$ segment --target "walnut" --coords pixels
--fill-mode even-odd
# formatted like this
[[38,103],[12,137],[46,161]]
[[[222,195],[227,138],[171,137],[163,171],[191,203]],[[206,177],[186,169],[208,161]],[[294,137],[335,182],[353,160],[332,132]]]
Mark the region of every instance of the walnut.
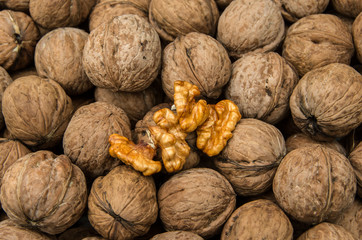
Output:
[[9,219],[0,222],[0,230],[1,234],[0,239],[3,240],[9,239],[14,240],[25,240],[23,239],[32,240],[48,240],[55,239],[45,234],[35,230],[32,230],[28,228],[21,226],[15,223],[16,222]]
[[331,0],[333,8],[337,11],[344,15],[354,18],[358,16],[361,13],[362,9],[362,2],[359,0]]
[[230,56],[238,58],[248,52],[266,52],[275,50],[282,40],[283,40],[285,31],[284,21],[280,11],[276,3],[268,0],[255,1],[253,0],[233,0],[228,6],[221,15],[218,23],[217,34],[217,38],[225,47],[229,53]]
[[0,129],[2,129],[5,125],[4,118],[2,112],[2,100],[5,89],[13,82],[13,80],[10,76],[5,69],[0,66]]
[[19,11],[28,12],[29,10],[29,1],[31,0],[2,0],[0,3],[0,8],[5,8],[10,9],[15,11]]
[[7,70],[15,71],[27,67],[33,60],[34,50],[37,42],[40,37],[39,31],[30,16],[22,12],[17,12],[10,10],[2,10],[0,13],[0,65]]
[[0,198],[3,208],[9,217],[20,225],[36,229],[49,234],[57,234],[64,231],[78,221],[82,215],[87,203],[87,195],[86,180],[83,173],[78,167],[71,163],[70,159],[64,155],[56,155],[50,151],[42,150],[24,156],[10,166],[3,177]]
[[273,51],[268,53],[254,53],[246,54],[232,64],[232,75],[228,84],[225,90],[225,97],[235,103],[238,107],[242,116],[246,118],[256,118],[272,124],[275,124],[285,118],[289,110],[289,98],[293,90],[299,79],[293,67],[288,64],[283,57]]
[[293,228],[291,223],[283,211],[276,204],[269,200],[263,199],[259,199],[244,204],[235,210],[223,228],[221,236],[221,240],[253,239],[276,239],[293,240]]
[[100,102],[96,102],[81,107],[75,112],[64,134],[63,143],[64,152],[72,161],[74,163],[82,169],[87,178],[93,179],[103,174],[121,163],[120,161],[110,156],[108,150],[110,146],[108,139],[111,134],[117,133],[126,137],[129,139],[131,137],[130,122],[125,112],[120,108],[108,103]]
[[102,24],[91,32],[84,48],[83,63],[86,73],[92,83],[96,86],[110,89],[114,91],[121,91],[134,92],[141,91],[150,86],[157,76],[161,65],[161,46],[159,37],[148,21],[139,16],[127,14],[113,18],[110,22]]
[[298,148],[288,153],[283,159],[276,172],[273,182],[273,191],[278,203],[282,209],[298,221],[311,224],[317,224],[326,220],[331,221],[335,219],[353,203],[356,192],[356,178],[351,165],[346,157],[335,150],[318,145],[318,146]]
[[65,130],[70,120],[73,109],[72,101],[59,84],[52,80],[38,77],[34,75],[19,78],[8,86],[5,91],[3,96],[2,109],[6,125],[11,135],[20,140],[27,145],[39,149],[51,148],[61,142]]
[[282,56],[290,63],[294,66],[299,75],[302,76],[311,70],[317,68],[333,63],[340,63],[349,64],[354,52],[354,48],[353,44],[352,35],[345,24],[336,16],[329,14],[314,14],[303,18],[291,25],[287,32],[285,40],[283,44]]
[[156,195],[156,189],[154,181],[152,177],[146,177],[142,175],[128,166],[123,165],[115,168],[106,175],[98,178],[93,182],[88,202],[88,218],[91,224],[97,232],[101,234],[104,238],[111,239],[131,239],[146,234],[149,230],[151,225],[156,221],[158,214],[158,209]]
[[352,26],[352,32],[354,43],[355,48],[356,50],[356,54],[359,61],[362,65],[362,11],[355,19]]
[[216,39],[201,33],[193,32],[183,36],[179,37],[165,47],[163,54],[162,79],[162,86],[164,91],[169,98],[173,99],[175,81],[184,81],[189,82],[197,86],[204,97],[212,98],[216,99],[222,94],[222,88],[228,83],[231,73],[231,62],[225,49]]
[[219,12],[216,4],[214,0],[191,0],[187,1],[169,0],[151,0],[149,7],[149,21],[156,30],[162,39],[172,42],[178,36],[186,35],[191,32],[198,32],[213,36],[216,32],[216,28],[219,17]]
[[323,222],[311,228],[296,239],[299,240],[311,240],[315,239],[324,240],[337,239],[350,240],[354,240],[354,238],[351,233],[342,227],[331,223]]
[[230,184],[220,173],[208,168],[194,168],[182,171],[173,176],[162,184],[158,192],[158,201],[160,218],[166,230],[169,231],[181,230],[194,232],[204,238],[209,238],[219,233],[223,225],[235,209],[236,197],[234,190]]
[[355,128],[362,122],[362,76],[358,72],[348,65],[338,63],[334,63],[323,67],[318,68],[309,72],[301,78],[294,90],[290,98],[290,107],[293,119],[296,125],[306,134],[317,140],[324,141],[331,141],[338,137],[342,137],[346,135]]
[[203,240],[203,238],[196,234],[192,232],[186,231],[168,231],[170,232],[166,232],[158,234],[152,237],[150,240],[167,240],[171,239],[178,240]]
[[286,155],[286,149],[284,139],[280,131],[272,125],[256,119],[249,119],[245,118],[240,120],[233,132],[233,136],[229,141],[227,145],[219,156],[214,157],[214,162],[217,170],[227,178],[232,185],[237,194],[243,196],[250,196],[260,194],[269,189],[272,184],[273,178],[282,158]]
[[58,28],[49,32],[40,39],[36,46],[35,55],[35,65],[38,75],[41,77],[49,78],[58,82],[69,95],[79,95],[91,89],[93,85],[89,80],[84,70],[82,63],[83,48],[88,38],[88,33],[83,30],[76,28],[66,27],[64,28]]
[[353,150],[349,155],[349,159],[351,164],[354,169],[355,174],[357,179],[357,188],[358,194],[362,199],[362,142],[360,142]]

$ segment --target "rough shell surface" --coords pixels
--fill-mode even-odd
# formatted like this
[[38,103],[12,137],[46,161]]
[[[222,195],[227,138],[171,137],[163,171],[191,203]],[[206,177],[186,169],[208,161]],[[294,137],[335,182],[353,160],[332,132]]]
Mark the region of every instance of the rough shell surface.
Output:
[[331,223],[324,222],[315,226],[308,230],[300,236],[297,240],[311,240],[315,239],[324,240],[336,240],[340,239],[347,240],[355,240],[352,234],[342,227]]
[[362,11],[355,19],[352,26],[352,32],[354,43],[355,48],[356,50],[356,54],[359,61],[362,65]]
[[43,150],[27,154],[10,166],[3,177],[0,198],[3,208],[9,217],[20,225],[34,228],[46,233],[53,234],[57,234],[62,232],[77,222],[82,215],[87,203],[87,190],[85,177],[81,170],[71,162],[67,156],[63,155],[58,156],[49,151]]
[[349,157],[350,162],[353,168],[356,175],[357,181],[358,194],[361,198],[362,196],[362,142],[360,142],[350,154]]
[[12,79],[5,69],[0,66],[0,129],[2,129],[5,125],[4,118],[2,112],[2,98],[5,90],[13,81]]
[[23,239],[30,240],[49,240],[54,239],[49,237],[45,234],[38,231],[32,230],[28,228],[20,226],[13,221],[9,219],[0,222],[0,232],[1,232],[0,236],[0,240],[10,240],[8,239],[15,240],[25,240]]
[[359,0],[331,0],[333,8],[337,11],[346,16],[354,18],[358,16],[362,11],[362,2]]
[[90,33],[89,37],[84,49],[83,63],[86,73],[94,85],[98,87],[108,88],[114,91],[125,91],[132,92],[141,91],[150,86],[157,76],[161,65],[161,46],[158,34],[146,20],[136,15],[128,15],[128,14],[113,18],[113,20],[103,24]]
[[314,14],[303,18],[291,25],[287,32],[283,46],[282,55],[287,61],[293,65],[300,76],[302,76],[313,69],[325,66],[331,63],[340,63],[349,64],[354,53],[354,47],[351,33],[346,25],[336,16],[329,14]]
[[276,204],[269,200],[263,199],[258,199],[244,204],[235,210],[224,226],[221,236],[221,240],[253,239],[276,239],[293,240],[293,228],[291,223],[285,213]]
[[205,34],[194,32],[177,38],[165,48],[163,52],[162,69],[162,86],[164,91],[169,98],[173,99],[175,81],[185,81],[197,86],[204,97],[212,98],[216,99],[222,94],[222,89],[229,81],[231,73],[231,62],[227,52],[223,46],[215,39]]
[[110,135],[115,133],[131,138],[130,122],[125,112],[120,108],[108,103],[100,102],[95,102],[79,108],[74,114],[64,134],[63,143],[64,152],[76,165],[80,167],[87,177],[94,178],[104,174],[105,172],[110,170],[120,164],[120,160],[111,157],[108,151],[110,146],[108,139]]
[[168,231],[170,232],[166,232],[158,234],[152,237],[150,240],[167,240],[171,239],[178,240],[203,240],[203,238],[196,234],[192,232],[184,231]]
[[338,137],[342,137],[346,135],[353,129],[357,127],[362,121],[362,76],[356,70],[349,66],[344,64],[334,63],[311,71],[302,77],[294,89],[290,99],[290,107],[292,116],[295,124],[306,134],[317,140],[326,141],[330,141]]
[[345,210],[353,203],[356,192],[356,179],[351,165],[346,157],[332,149],[321,146],[314,146],[295,149],[286,155],[278,168],[273,181],[273,191],[277,201],[284,211],[288,213],[298,221],[311,224],[317,224],[325,220],[333,220]]
[[16,11],[21,11],[25,12],[29,10],[29,1],[31,0],[2,0],[0,3],[0,8],[4,8],[10,9]]
[[79,95],[91,89],[93,85],[89,80],[84,70],[82,62],[83,50],[85,44],[88,38],[88,33],[81,29],[68,27],[64,28],[58,28],[52,31],[51,31],[41,38],[37,44],[35,52],[35,65],[38,75],[41,77],[49,78],[58,82],[69,95]]
[[222,13],[219,20],[217,30],[217,38],[225,47],[228,51],[230,56],[238,58],[243,54],[253,51],[254,52],[262,52],[273,51],[279,44],[284,39],[285,27],[284,21],[278,6],[273,1],[265,0],[256,1],[252,0],[234,0],[229,5]]
[[204,238],[208,238],[213,236],[219,232],[224,224],[235,209],[236,199],[235,193],[230,183],[220,173],[208,168],[193,168],[181,172],[173,176],[162,185],[158,192],[158,201],[160,212],[160,217],[165,229],[169,231],[181,230],[194,232]]
[[93,183],[89,197],[88,206],[88,219],[97,232],[107,239],[117,239],[121,240],[134,239],[135,237],[145,235],[149,230],[151,225],[156,221],[158,214],[158,210],[155,185],[152,177],[146,177],[142,175],[128,166],[123,165],[115,168],[104,177],[98,177]]

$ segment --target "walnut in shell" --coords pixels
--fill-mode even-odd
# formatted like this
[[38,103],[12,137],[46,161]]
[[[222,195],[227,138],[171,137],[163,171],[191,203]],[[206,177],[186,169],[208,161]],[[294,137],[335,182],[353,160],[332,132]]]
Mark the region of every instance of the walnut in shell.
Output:
[[39,31],[31,17],[26,14],[22,12],[18,12],[10,10],[2,10],[0,13],[0,65],[7,70],[11,70],[13,71],[21,69],[27,66],[33,61],[35,45],[40,37]]
[[244,204],[235,210],[224,226],[221,236],[221,240],[253,239],[274,239],[293,240],[293,228],[290,221],[283,211],[276,204],[269,200],[263,199],[258,199]]
[[355,240],[355,239],[352,234],[342,227],[338,225],[330,223],[324,222],[323,222],[311,228],[296,239],[299,240],[312,240],[316,239],[321,240],[336,240],[340,239],[347,240]]
[[10,218],[23,226],[36,229],[49,234],[57,234],[64,231],[78,221],[82,215],[87,203],[87,190],[85,177],[81,170],[75,165],[71,163],[70,159],[64,155],[56,155],[50,151],[42,150],[23,156],[10,166],[3,177],[1,191],[0,199],[4,210]]
[[108,88],[114,91],[121,91],[134,92],[141,91],[150,86],[157,76],[161,65],[161,46],[159,36],[147,20],[136,15],[126,14],[114,18],[109,22],[102,24],[91,32],[84,48],[83,59],[83,65],[90,80],[96,87]]
[[64,132],[72,115],[73,107],[71,99],[66,94],[62,87],[56,82],[50,79],[41,78],[35,75],[31,75],[26,77],[22,77],[11,83],[5,91],[3,96],[2,109],[6,125],[11,135],[20,140],[28,146],[35,147],[39,149],[50,148],[61,142]]
[[356,50],[356,54],[359,61],[362,65],[362,11],[355,19],[352,26],[352,32],[354,43],[355,48]]
[[0,8],[4,8],[9,9],[16,11],[20,11],[27,12],[29,9],[29,1],[31,0],[1,0],[0,3]]
[[216,4],[214,0],[190,0],[186,1],[170,0],[151,0],[149,7],[149,21],[156,30],[162,39],[168,41],[172,41],[179,36],[185,35],[191,32],[198,32],[210,35],[214,35],[216,31],[216,27],[219,17],[219,12]]
[[147,177],[127,166],[123,165],[117,167],[112,170],[105,176],[99,177],[93,182],[88,202],[88,219],[97,232],[101,234],[104,238],[111,239],[117,239],[121,240],[131,239],[146,234],[149,230],[151,225],[156,221],[158,214],[158,209],[156,195],[156,188],[152,177]]
[[357,190],[358,194],[362,199],[362,142],[360,142],[353,150],[350,154],[349,157],[350,162],[354,170],[357,180]]
[[340,63],[349,64],[354,53],[354,49],[352,35],[347,26],[343,23],[341,19],[334,15],[328,14],[314,14],[303,18],[291,25],[287,32],[285,40],[283,44],[282,56],[290,63],[294,66],[299,75],[302,76],[311,70],[317,68],[333,63]]
[[181,230],[194,232],[204,238],[209,238],[219,233],[223,225],[235,209],[236,199],[235,193],[230,183],[219,173],[214,170],[207,168],[192,168],[178,173],[174,175],[168,180],[162,184],[158,192],[158,201],[160,218],[166,230],[169,231]]
[[262,0],[258,1],[250,0],[233,0],[228,6],[221,15],[218,23],[217,32],[217,38],[225,47],[228,51],[230,56],[238,58],[243,54],[250,52],[265,52],[275,50],[284,37],[285,29],[284,21],[278,6],[275,2],[268,0]]
[[0,129],[2,129],[5,125],[4,118],[2,112],[2,98],[5,90],[13,81],[11,77],[7,72],[5,69],[0,66]]
[[312,224],[317,224],[326,220],[331,221],[335,219],[354,202],[356,191],[356,178],[351,165],[346,157],[340,153],[332,149],[321,146],[308,147],[298,148],[288,153],[283,159],[275,175],[273,182],[273,190],[276,200],[283,210],[300,222]]
[[334,63],[323,67],[318,68],[309,72],[301,78],[294,90],[290,98],[290,107],[293,119],[296,125],[300,128],[302,132],[317,140],[324,141],[331,141],[338,137],[342,137],[346,135],[355,128],[362,122],[362,76],[354,69],[346,64]]
[[163,53],[162,78],[162,86],[164,91],[169,98],[173,99],[175,81],[185,81],[197,86],[204,97],[217,99],[221,95],[222,89],[228,82],[231,74],[231,62],[225,49],[217,40],[203,33],[193,32],[177,38],[165,48]]
[[362,11],[362,2],[359,0],[331,0],[333,8],[338,12],[346,16],[354,18],[358,16]]
[[0,232],[1,232],[0,236],[0,240],[10,240],[8,239],[15,240],[25,240],[23,239],[30,240],[48,240],[55,239],[50,237],[45,234],[38,231],[29,229],[29,228],[18,225],[15,221],[8,219],[7,220],[1,221],[0,224]]
[[83,30],[76,28],[67,27],[65,28],[58,28],[49,32],[40,39],[36,46],[35,53],[35,66],[39,76],[51,79],[59,83],[68,95],[79,95],[91,89],[93,85],[89,80],[84,70],[82,62],[83,49],[88,37],[88,33]]
[[186,231],[168,231],[170,232],[166,232],[158,234],[152,237],[150,240],[167,240],[171,239],[178,240],[203,240],[203,238],[196,234],[192,232]]

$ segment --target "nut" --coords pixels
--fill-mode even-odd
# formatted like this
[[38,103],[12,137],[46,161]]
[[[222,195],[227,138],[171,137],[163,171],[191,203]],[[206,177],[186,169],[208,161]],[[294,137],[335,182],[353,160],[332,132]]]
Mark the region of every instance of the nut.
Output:
[[5,125],[4,118],[2,112],[2,106],[1,108],[2,102],[2,98],[5,90],[13,81],[12,79],[5,69],[0,66],[0,129],[2,129]]
[[351,233],[346,230],[342,227],[331,223],[323,222],[311,228],[301,235],[297,240],[308,240],[317,239],[324,240],[335,239],[354,240],[354,238]]
[[362,197],[362,142],[360,142],[353,150],[350,154],[349,157],[350,162],[354,170],[357,180],[357,191],[359,196]]
[[356,54],[359,61],[362,65],[362,11],[355,19],[352,26],[352,32],[354,43],[355,48],[356,50]]
[[354,18],[357,17],[362,10],[362,4],[360,0],[331,0],[333,8],[340,13],[346,16]]
[[171,239],[178,240],[203,240],[203,238],[196,234],[191,232],[185,231],[168,231],[170,232],[166,232],[158,234],[152,237],[150,240],[167,240]]
[[32,230],[28,228],[20,226],[13,221],[9,219],[0,222],[0,231],[2,235],[1,237],[0,235],[0,239],[5,240],[5,239],[20,240],[24,239],[31,240],[49,240],[54,239],[49,237],[45,234],[37,231]]

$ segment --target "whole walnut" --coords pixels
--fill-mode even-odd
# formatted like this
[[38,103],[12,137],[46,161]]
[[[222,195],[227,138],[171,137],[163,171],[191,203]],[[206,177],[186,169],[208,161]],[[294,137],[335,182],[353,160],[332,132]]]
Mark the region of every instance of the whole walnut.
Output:
[[289,98],[294,88],[298,81],[298,76],[292,67],[278,54],[273,51],[268,53],[254,53],[246,54],[233,63],[232,68],[232,75],[225,89],[225,97],[233,102],[237,105],[242,116],[246,118],[256,118],[262,120],[271,124],[275,124],[285,118],[289,111]]
[[174,175],[164,183],[161,186],[158,192],[158,201],[160,218],[166,231],[171,231],[180,230],[193,232],[204,238],[209,238],[219,233],[223,225],[234,211],[236,204],[236,195],[230,183],[219,173],[209,168],[194,168],[182,171]]
[[89,30],[91,31],[103,23],[111,21],[114,17],[126,14],[134,14],[144,18],[148,20],[148,9],[150,0],[129,0],[125,1],[121,0],[98,0],[96,4],[93,8],[89,16]]
[[231,62],[227,52],[223,46],[215,39],[205,34],[196,32],[193,32],[177,38],[171,43],[167,45],[163,52],[162,77],[162,86],[164,91],[169,98],[173,99],[175,81],[185,81],[197,86],[204,97],[217,99],[222,93],[222,88],[226,85],[230,78],[231,72]]
[[31,0],[1,0],[0,3],[0,8],[5,8],[10,9],[16,11],[21,11],[25,12],[29,11],[29,1]]
[[64,154],[65,154],[71,159],[73,163],[80,167],[87,177],[92,179],[104,174],[105,172],[110,170],[121,163],[118,159],[112,158],[109,154],[108,150],[110,146],[108,139],[111,134],[116,133],[129,138],[131,137],[130,122],[125,112],[120,108],[108,103],[102,102],[96,102],[81,107],[74,113],[64,134],[63,141]]
[[82,62],[83,50],[85,44],[88,38],[88,33],[83,30],[76,28],[67,27],[65,28],[58,28],[49,32],[40,39],[36,46],[35,53],[35,66],[39,76],[51,79],[59,83],[68,95],[79,95],[91,89],[93,85],[89,80],[84,70]]
[[309,72],[301,78],[294,90],[290,98],[290,107],[292,116],[295,124],[300,128],[302,132],[317,140],[324,141],[331,141],[336,138],[345,136],[352,130],[362,123],[362,76],[354,69],[346,64],[334,63],[326,66],[315,69]]
[[229,53],[230,56],[238,58],[248,52],[265,52],[275,50],[284,37],[285,31],[285,24],[279,8],[275,2],[268,0],[261,0],[257,1],[251,0],[233,0],[222,13],[219,20],[217,30],[217,38],[225,47]]
[[39,31],[31,17],[26,14],[22,12],[18,12],[10,10],[2,10],[0,13],[0,65],[7,70],[15,71],[24,68],[29,65],[33,61],[34,55],[34,50],[37,42],[40,37]]
[[362,142],[360,142],[353,150],[349,155],[349,159],[352,166],[354,170],[357,180],[357,190],[358,194],[362,199]]
[[89,14],[91,9],[95,5],[96,0],[29,0],[29,11],[31,16],[36,23],[40,26],[45,29],[53,29],[61,27],[71,27],[76,26],[85,21]]
[[243,196],[250,196],[263,193],[271,187],[274,175],[280,162],[286,153],[285,141],[280,131],[272,125],[256,119],[251,119],[245,118],[240,120],[236,126],[234,131],[232,132],[233,136],[220,154],[214,158],[214,162],[217,169],[221,174],[225,176],[232,185],[237,194]]
[[311,228],[296,239],[299,240],[312,240],[316,239],[321,240],[337,240],[341,239],[346,240],[355,240],[355,239],[352,234],[342,227],[338,225],[330,223],[324,222],[323,222]]
[[171,239],[178,240],[203,240],[203,238],[196,234],[192,232],[186,231],[168,231],[170,232],[166,232],[158,234],[152,237],[150,240],[167,240]]
[[185,35],[191,32],[198,32],[213,36],[216,32],[216,28],[219,17],[219,12],[216,4],[214,0],[190,0],[186,1],[172,0],[151,0],[149,7],[149,21],[156,30],[162,39],[170,42],[179,36]]
[[235,210],[224,226],[221,236],[221,240],[253,239],[274,239],[293,240],[293,228],[291,222],[282,210],[276,204],[269,200],[263,199],[259,199],[244,204]]
[[50,237],[45,234],[35,230],[32,230],[26,227],[21,226],[15,223],[15,221],[9,219],[0,222],[0,240],[10,240],[8,239],[15,240],[25,240],[23,239],[30,240],[48,240],[55,239]]
[[49,148],[54,146],[61,142],[63,135],[72,115],[73,107],[71,99],[66,94],[62,87],[56,82],[50,79],[41,78],[34,75],[19,78],[8,86],[4,93],[2,101],[2,109],[6,125],[11,135],[20,140],[27,145],[39,149]]
[[107,88],[116,91],[121,91],[134,92],[141,91],[150,86],[157,76],[161,65],[161,46],[159,36],[147,20],[136,15],[126,14],[114,18],[109,22],[104,23],[92,31],[84,48],[83,59],[83,63],[86,73],[93,84],[98,87]]
[[356,51],[357,58],[362,65],[362,11],[355,19],[352,26],[352,32],[354,43],[354,44]]
[[344,15],[354,18],[358,16],[362,11],[362,2],[359,0],[331,0],[333,8],[337,11]]
[[334,15],[328,14],[314,14],[302,18],[290,26],[287,32],[283,45],[282,55],[287,61],[293,65],[300,76],[302,76],[313,69],[325,66],[331,63],[340,63],[349,64],[354,53],[354,47],[351,33],[341,19]]
[[2,100],[5,89],[10,85],[13,81],[11,77],[7,72],[5,69],[0,66],[0,129],[2,129],[5,125],[4,118],[2,112]]
[[332,149],[319,145],[317,146],[298,148],[288,153],[283,159],[276,172],[273,182],[273,191],[277,201],[281,208],[297,220],[301,222],[312,224],[317,224],[326,220],[331,221],[336,218],[353,203],[356,192],[356,178],[351,165],[346,157],[340,153]]
[[43,150],[27,154],[19,159],[8,168],[2,180],[1,194],[0,199],[4,210],[10,218],[19,224],[31,228],[36,229],[49,234],[58,234],[64,231],[78,221],[82,215],[86,206],[87,200],[87,190],[85,177],[81,170],[75,165],[71,163],[70,159],[64,155],[56,155],[50,151]]
[[88,202],[88,219],[97,232],[101,234],[104,238],[124,240],[131,239],[146,234],[149,230],[151,225],[156,222],[158,214],[158,209],[156,195],[156,189],[154,181],[150,176],[146,177],[128,166],[123,165],[117,167],[110,171],[107,175],[99,177],[93,182]]

